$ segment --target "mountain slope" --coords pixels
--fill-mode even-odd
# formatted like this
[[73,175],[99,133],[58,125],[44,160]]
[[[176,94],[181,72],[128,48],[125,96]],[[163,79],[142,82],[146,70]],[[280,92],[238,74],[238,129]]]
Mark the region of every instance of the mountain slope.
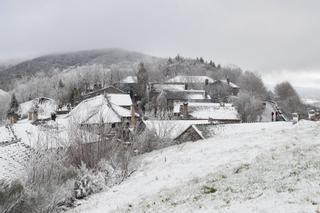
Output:
[[75,213],[84,212],[88,213],[117,212],[314,212],[319,206],[319,178],[320,167],[318,159],[320,143],[320,124],[305,121],[301,121],[296,125],[284,122],[241,124],[233,124],[217,127],[215,137],[208,140],[182,144],[146,154],[138,159],[139,166],[136,172],[120,185],[113,187],[107,191],[93,196],[76,208],[69,211]]
[[4,70],[0,72],[0,89],[9,89],[9,81],[16,78],[20,78],[24,76],[28,76],[33,75],[39,72],[43,72],[48,73],[55,69],[62,70],[74,66],[78,66],[94,64],[101,64],[108,67],[113,64],[124,63],[133,63],[146,60],[151,60],[156,58],[141,53],[129,51],[121,49],[102,49],[98,50],[90,50],[67,53],[59,54],[55,54],[43,56],[30,60],[22,62],[16,65]]

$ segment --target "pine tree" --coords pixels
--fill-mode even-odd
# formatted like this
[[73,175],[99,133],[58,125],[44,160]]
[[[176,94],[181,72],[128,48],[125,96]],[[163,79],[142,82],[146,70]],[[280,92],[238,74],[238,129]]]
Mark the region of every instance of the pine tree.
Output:
[[148,81],[148,73],[146,69],[145,68],[143,63],[140,63],[139,65],[139,69],[137,75],[137,84],[138,90],[137,92],[140,99],[146,97],[146,92]]
[[62,80],[60,78],[58,85],[60,89],[64,87],[65,86]]
[[216,67],[214,62],[211,60],[210,59],[209,65],[215,68]]
[[10,105],[9,106],[8,115],[18,115],[19,104],[16,98],[15,93],[13,93],[11,99]]

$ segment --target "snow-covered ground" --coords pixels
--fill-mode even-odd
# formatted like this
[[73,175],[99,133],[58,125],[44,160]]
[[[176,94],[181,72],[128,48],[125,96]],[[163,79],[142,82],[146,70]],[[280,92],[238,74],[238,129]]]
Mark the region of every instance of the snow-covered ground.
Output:
[[300,121],[297,125],[293,125],[289,122],[284,122],[241,124],[233,124],[217,127],[213,138],[204,141],[190,142],[145,154],[136,159],[139,164],[135,173],[120,185],[111,188],[107,191],[92,196],[75,209],[70,210],[71,213],[84,212],[88,213],[111,212],[315,212],[320,205],[320,123]]
[[0,126],[0,180],[4,180],[9,182],[15,179],[24,175],[24,169],[27,161],[30,156],[32,148],[38,147],[42,147],[46,148],[51,147],[57,147],[65,144],[68,137],[66,129],[70,127],[68,125],[68,119],[65,119],[64,116],[58,116],[56,122],[50,121],[47,122],[46,125],[42,125],[36,126],[31,124],[31,122],[26,119],[18,121],[19,122],[11,126]]

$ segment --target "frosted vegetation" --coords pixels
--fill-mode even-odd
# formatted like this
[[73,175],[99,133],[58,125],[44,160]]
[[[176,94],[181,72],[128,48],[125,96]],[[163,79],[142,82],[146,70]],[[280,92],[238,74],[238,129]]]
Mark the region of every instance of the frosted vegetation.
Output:
[[[138,192],[148,200],[143,202],[132,197],[133,191],[126,196],[126,191],[122,191],[124,200],[120,196],[110,209],[116,211],[147,211],[152,212],[160,209],[164,211],[181,207],[190,210],[189,204],[195,205],[191,209],[200,208],[207,205],[219,209],[229,207],[232,200],[245,201],[262,197],[261,192],[272,186],[276,190],[293,191],[290,175],[289,183],[280,181],[284,174],[279,175],[280,185],[276,186],[265,178],[276,174],[268,170],[279,172],[285,168],[293,169],[298,167],[293,160],[297,160],[303,164],[312,158],[302,160],[295,155],[296,152],[315,156],[311,146],[295,145],[301,137],[297,139],[287,134],[280,136],[281,146],[277,147],[272,142],[271,152],[263,153],[269,146],[262,149],[255,149],[248,141],[259,147],[279,138],[270,133],[266,134],[260,127],[261,134],[255,133],[256,139],[250,138],[244,129],[253,130],[253,126],[230,128],[234,131],[238,130],[248,136],[241,138],[241,134],[234,135],[238,144],[234,144],[230,135],[229,140],[220,138],[220,144],[231,143],[223,148],[206,140],[203,146],[187,145],[188,153],[175,155],[178,148],[182,150],[185,146],[178,146],[163,150],[165,154],[177,160],[167,169],[174,175],[172,168],[177,166],[179,172],[193,170],[198,171],[194,164],[186,169],[178,163],[189,162],[188,156],[200,161],[201,172],[209,169],[204,161],[203,154],[210,156],[211,163],[220,160],[214,156],[221,155],[219,148],[227,149],[233,146],[242,150],[240,157],[237,150],[227,150],[226,160],[237,154],[240,164],[224,165],[212,165],[215,169],[209,173],[189,175],[182,185],[173,184],[186,177],[177,175],[173,183],[169,183],[170,178],[163,177],[163,185],[153,181],[152,170],[156,174],[163,173],[170,176],[158,162],[161,151],[140,156],[142,154],[167,147],[175,144],[170,137],[160,137],[151,131],[133,133],[129,143],[119,142],[118,137],[110,137],[110,129],[99,126],[95,128],[75,126],[71,121],[65,134],[69,137],[58,135],[59,127],[50,122],[42,126],[42,132],[38,136],[36,146],[28,147],[28,161],[21,162],[22,174],[13,180],[0,182],[0,212],[12,213],[33,212],[60,212],[77,206],[79,201],[101,191],[109,191],[115,188],[124,189],[129,182],[142,189],[149,183],[158,190],[164,190],[160,197],[152,187],[149,192]],[[136,76],[144,81],[155,82],[162,82],[177,75],[205,75],[217,80],[227,78],[241,88],[240,94],[227,100],[235,105],[243,122],[256,122],[263,113],[262,101],[275,99],[288,115],[293,112],[304,112],[304,106],[292,86],[287,82],[277,85],[274,93],[267,90],[260,76],[250,71],[242,71],[239,67],[217,65],[212,61],[206,62],[201,58],[191,59],[178,56],[169,59],[155,58],[141,54],[119,50],[111,51],[90,51],[74,54],[47,56],[19,64],[1,72],[0,78],[10,71],[9,79],[1,78],[1,82],[7,79],[5,87],[9,89],[11,94],[0,93],[0,120],[4,120],[7,114],[20,103],[40,97],[47,97],[57,101],[60,106],[74,101],[75,93],[83,94],[89,91],[96,85],[103,87],[116,83],[128,75]],[[241,158],[252,150],[259,151],[259,155],[251,156],[254,162]],[[146,84],[139,84],[138,92],[141,97],[146,97]],[[176,128],[167,126],[160,127],[166,134]],[[270,126],[271,130],[276,134],[281,135],[280,127]],[[278,165],[283,158],[283,154],[293,161]],[[263,177],[245,179],[247,175],[252,175],[263,173]],[[27,68],[33,70],[31,75],[24,75],[23,71]],[[312,132],[312,136],[305,135],[312,141],[319,136]],[[147,174],[146,182],[141,185],[140,178]],[[147,109],[152,110],[152,104],[146,103]],[[318,169],[316,161],[309,164]],[[100,203],[100,213],[106,207]],[[148,163],[154,167],[148,172]],[[172,187],[167,191],[161,186]],[[238,146],[243,143],[250,148]],[[265,140],[255,140],[263,136]],[[312,171],[307,170],[308,174],[313,175]],[[94,209],[90,206],[85,211]],[[29,133],[23,128],[24,134]],[[139,63],[144,61],[144,67]],[[190,190],[195,192],[190,196]],[[210,203],[212,199],[218,202]],[[293,140],[295,144],[288,144]],[[274,157],[275,161],[268,161]],[[164,162],[168,161],[165,155]],[[193,147],[195,152],[190,151]],[[290,141],[286,142],[288,136]]]
[[[33,144],[31,149],[26,144],[22,147],[29,152],[19,153],[24,155],[24,161],[20,161],[16,169],[20,168],[20,173],[10,178],[5,179],[0,182],[0,212],[12,213],[35,212],[60,212],[69,208],[74,207],[78,204],[79,200],[86,198],[91,195],[119,184],[121,183],[134,172],[137,167],[136,157],[137,155],[170,145],[170,142],[161,146],[161,140],[153,134],[146,132],[134,135],[130,144],[119,142],[117,137],[110,138],[110,130],[105,128],[97,128],[89,133],[87,128],[79,128],[71,122],[68,126],[67,135],[59,133],[57,124],[50,122],[39,131]],[[22,152],[16,145],[11,147],[17,147],[16,152]],[[5,157],[7,153],[0,153]]]
[[[20,103],[39,97],[47,97],[55,100],[62,105],[70,102],[75,92],[75,87],[77,93],[84,93],[92,88],[96,85],[106,86],[118,82],[123,78],[129,75],[138,75],[139,64],[142,60],[148,75],[148,82],[162,82],[177,75],[205,75],[217,80],[219,79],[224,80],[227,78],[232,82],[237,84],[241,89],[241,93],[238,97],[231,100],[237,107],[240,114],[243,120],[248,122],[257,121],[262,112],[261,106],[261,102],[266,99],[277,97],[282,101],[281,106],[289,114],[293,111],[297,111],[302,112],[303,107],[297,94],[289,90],[285,90],[290,93],[290,98],[284,97],[278,94],[276,89],[275,94],[267,90],[260,76],[252,72],[247,71],[245,72],[238,67],[234,66],[222,66],[211,61],[204,61],[201,57],[196,59],[185,58],[178,55],[174,58],[167,59],[150,57],[142,54],[115,49],[109,49],[111,50],[89,51],[41,57],[30,61],[19,64],[10,68],[10,72],[12,72],[11,79],[0,85],[15,92],[17,98]],[[38,67],[33,71],[33,75],[26,74],[18,75],[29,63],[31,67]],[[7,100],[1,100],[0,116],[5,113],[7,105]],[[63,56],[67,56],[68,61],[63,61]],[[215,90],[210,96],[215,97]],[[4,70],[0,78],[3,78]],[[285,85],[278,85],[281,87],[287,86]],[[223,91],[216,91],[222,94]]]

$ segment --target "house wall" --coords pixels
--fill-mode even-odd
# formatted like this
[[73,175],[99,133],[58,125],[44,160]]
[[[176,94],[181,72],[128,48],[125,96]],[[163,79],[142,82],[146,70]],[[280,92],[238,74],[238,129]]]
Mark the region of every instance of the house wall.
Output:
[[181,143],[189,141],[195,141],[202,140],[202,138],[192,126],[191,126],[179,136],[174,140],[178,143]]

